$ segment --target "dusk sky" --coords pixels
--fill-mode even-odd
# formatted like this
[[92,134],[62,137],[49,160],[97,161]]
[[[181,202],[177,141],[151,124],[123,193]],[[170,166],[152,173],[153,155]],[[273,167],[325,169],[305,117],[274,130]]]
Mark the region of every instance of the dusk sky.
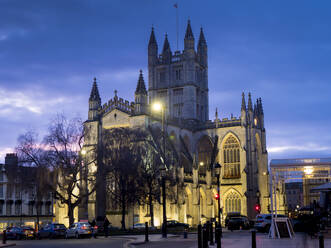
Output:
[[[0,163],[6,153],[14,151],[19,134],[32,129],[44,134],[51,119],[58,113],[63,113],[68,117],[87,118],[88,100],[94,76],[96,76],[103,104],[113,97],[115,88],[120,97],[133,101],[140,68],[142,69],[147,83],[147,45],[151,29],[153,24],[160,51],[163,45],[164,36],[167,32],[172,51],[176,50],[176,17],[175,0],[51,0],[0,0]],[[217,1],[179,0],[178,4],[179,22],[179,50],[183,49],[183,38],[188,18],[190,18],[196,42],[202,25],[207,40],[209,57],[209,118],[213,120],[216,106],[221,118],[240,115],[241,93],[251,92],[254,99],[261,97],[263,102],[269,159],[278,158],[313,157],[331,157],[331,0],[310,1],[298,0],[285,1],[277,0],[221,0]]]

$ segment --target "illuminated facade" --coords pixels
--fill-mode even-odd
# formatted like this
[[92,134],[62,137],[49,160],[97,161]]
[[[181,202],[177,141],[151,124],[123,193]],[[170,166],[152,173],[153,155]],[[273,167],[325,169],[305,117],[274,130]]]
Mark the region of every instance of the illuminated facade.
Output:
[[[243,92],[241,101],[240,117],[218,119],[217,109],[214,120],[209,120],[208,85],[208,64],[207,43],[201,28],[197,49],[190,23],[188,21],[184,42],[184,50],[172,52],[166,35],[161,55],[158,51],[158,47],[153,28],[148,45],[148,88],[146,89],[142,71],[140,71],[134,102],[126,101],[118,97],[116,90],[114,97],[102,105],[96,81],[94,81],[89,101],[88,120],[84,123],[90,132],[85,138],[85,149],[96,146],[98,141],[98,128],[133,127],[146,128],[150,125],[161,126],[160,115],[152,112],[150,106],[154,103],[159,102],[165,107],[166,131],[180,153],[185,145],[189,153],[195,158],[193,163],[183,160],[182,164],[177,165],[177,176],[182,181],[178,185],[166,187],[175,187],[178,192],[182,192],[175,201],[169,200],[167,206],[167,215],[169,220],[177,220],[194,226],[217,216],[217,200],[213,199],[217,189],[215,173],[210,164],[213,145],[217,144],[218,151],[215,161],[222,165],[220,178],[221,182],[220,192],[223,217],[229,212],[237,211],[253,219],[256,214],[254,207],[258,202],[261,206],[261,213],[267,213],[269,201],[266,138],[264,123],[264,116],[261,97],[253,104],[250,93],[248,93],[248,105]],[[148,206],[137,206],[129,211],[126,223],[150,221],[148,210]],[[95,217],[95,196],[91,196],[88,205],[89,220]],[[155,202],[155,225],[160,225],[162,214],[162,206]],[[108,216],[114,225],[119,225],[121,216],[113,214]],[[115,212],[108,209],[108,213]],[[95,166],[90,169],[96,170]]]

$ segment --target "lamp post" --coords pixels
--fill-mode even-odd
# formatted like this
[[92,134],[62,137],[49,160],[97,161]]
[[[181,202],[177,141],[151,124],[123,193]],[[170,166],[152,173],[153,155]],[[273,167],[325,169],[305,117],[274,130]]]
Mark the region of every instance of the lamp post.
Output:
[[218,205],[218,221],[221,227],[221,216],[220,199],[220,179],[221,169],[221,165],[219,163],[215,163],[217,164],[214,164],[215,173],[217,180],[217,189],[218,199],[217,197]]
[[166,161],[165,162],[166,150],[166,145],[165,136],[166,138],[165,131],[165,106],[160,103],[155,103],[152,105],[152,109],[156,112],[161,112],[162,120],[161,125],[162,123],[162,128],[163,148],[163,152],[164,156],[163,160],[164,164],[163,168],[160,169],[161,176],[162,192],[162,201],[163,215],[162,232],[162,236],[163,238],[167,238],[167,224],[166,205],[166,193],[165,176],[166,169],[167,169],[165,165]]

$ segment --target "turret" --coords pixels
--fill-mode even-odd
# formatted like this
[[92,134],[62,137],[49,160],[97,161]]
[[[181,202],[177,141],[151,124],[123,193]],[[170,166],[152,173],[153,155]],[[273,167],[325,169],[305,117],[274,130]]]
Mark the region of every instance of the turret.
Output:
[[148,46],[148,65],[152,65],[157,63],[158,59],[158,47],[156,39],[155,38],[154,29],[152,26],[152,30],[151,32],[149,41]]
[[260,126],[263,130],[264,128],[264,113],[262,103],[262,99],[260,98],[259,97],[258,102],[259,116],[260,122]]
[[243,91],[242,96],[241,111],[241,125],[244,126],[246,125],[247,117],[246,105],[245,100],[245,95]]
[[101,106],[101,100],[98,89],[96,79],[95,77],[94,80],[90,96],[89,101],[89,107],[88,116],[88,120],[96,120],[98,116],[98,110]]
[[258,108],[257,104],[259,103],[255,104],[254,103],[253,116],[253,124],[254,122],[253,126],[257,128],[259,127],[259,121],[260,123],[259,119]]
[[162,62],[165,63],[171,63],[172,52],[171,51],[170,46],[167,35],[166,33],[165,37],[162,53]]
[[185,35],[184,42],[184,50],[192,50],[190,49],[194,50],[194,38],[192,30],[190,23],[190,20],[188,20],[188,22]]
[[202,27],[201,26],[199,40],[197,48],[198,62],[199,60],[200,64],[206,67],[208,66],[207,51],[207,44],[204,35]]
[[253,110],[251,97],[251,93],[249,91],[248,96],[248,109],[247,113],[248,119],[247,121],[252,127],[253,123]]
[[135,114],[143,114],[147,113],[147,91],[145,85],[144,79],[143,77],[142,70],[140,70],[140,72],[136,90],[135,93]]

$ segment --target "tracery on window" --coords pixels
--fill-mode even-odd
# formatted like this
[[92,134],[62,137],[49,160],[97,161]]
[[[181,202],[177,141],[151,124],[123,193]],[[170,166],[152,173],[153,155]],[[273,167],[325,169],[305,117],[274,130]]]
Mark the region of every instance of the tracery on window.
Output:
[[224,168],[223,178],[227,178],[229,179],[236,178],[240,178],[240,147],[239,143],[235,138],[235,137],[231,135],[232,136],[228,137],[224,144],[223,148]]
[[241,212],[241,199],[239,194],[235,192],[231,192],[226,196],[225,203],[225,209],[227,213],[232,212]]

